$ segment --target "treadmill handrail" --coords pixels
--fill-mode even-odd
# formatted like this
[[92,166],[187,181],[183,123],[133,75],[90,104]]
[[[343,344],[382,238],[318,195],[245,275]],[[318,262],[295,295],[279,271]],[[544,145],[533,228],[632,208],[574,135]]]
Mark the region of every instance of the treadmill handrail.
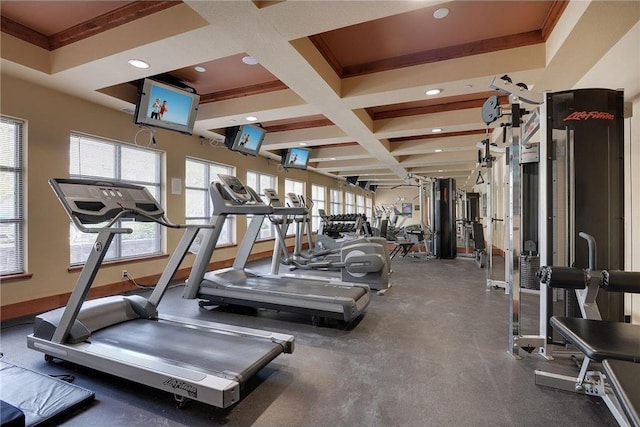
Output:
[[131,213],[141,216],[149,220],[149,221],[157,223],[168,228],[178,229],[201,228],[213,228],[213,225],[209,224],[173,224],[164,214],[159,217],[156,217],[149,215],[141,209],[127,208],[119,212],[105,225],[101,227],[86,227],[74,214],[70,217],[76,227],[81,231],[87,233],[98,233],[104,230],[110,229],[110,231],[116,234],[123,234],[121,233],[131,234],[133,229],[126,227],[113,227],[114,224],[123,217]]

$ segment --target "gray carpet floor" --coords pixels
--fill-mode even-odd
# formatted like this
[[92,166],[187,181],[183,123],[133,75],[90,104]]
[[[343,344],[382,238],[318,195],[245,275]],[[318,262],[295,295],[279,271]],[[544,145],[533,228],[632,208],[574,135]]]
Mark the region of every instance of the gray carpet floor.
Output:
[[[350,325],[329,321],[322,327],[312,327],[309,317],[265,310],[248,314],[219,309],[202,309],[194,300],[182,300],[182,285],[170,289],[158,308],[163,313],[275,331],[295,335],[295,353],[279,356],[245,385],[242,401],[225,411],[194,401],[182,410],[175,407],[172,395],[63,361],[45,362],[42,354],[26,348],[26,335],[32,331],[31,319],[4,322],[1,337],[2,360],[48,374],[72,374],[76,384],[96,392],[96,402],[57,424],[70,426],[399,426],[616,426],[616,422],[601,399],[535,386],[534,369],[577,375],[578,369],[569,359],[544,360],[534,353],[516,361],[508,353],[508,296],[501,290],[486,288],[486,273],[469,260],[423,260],[408,257],[393,259],[392,287],[384,296],[374,295],[365,315]],[[537,333],[537,296],[523,295],[523,333]],[[267,260],[255,267],[269,269]]]

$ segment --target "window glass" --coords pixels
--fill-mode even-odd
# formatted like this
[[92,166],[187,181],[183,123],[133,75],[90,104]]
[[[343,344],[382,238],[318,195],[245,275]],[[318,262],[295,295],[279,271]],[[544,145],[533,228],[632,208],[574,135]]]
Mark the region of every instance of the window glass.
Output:
[[[162,204],[161,190],[162,186],[162,153],[155,150],[134,146],[96,137],[72,133],[70,137],[70,176],[74,178],[105,178],[143,186]],[[133,234],[116,234],[104,260],[114,260],[153,255],[162,253],[162,234],[161,225],[154,223],[146,223],[122,220],[116,226],[133,229]],[[85,263],[97,235],[80,232],[71,224],[70,229],[70,265],[76,265]]]
[[10,275],[24,273],[25,268],[24,237],[24,223],[23,162],[23,148],[24,122],[2,116],[0,120],[0,275]]
[[[301,181],[298,181],[290,179],[285,179],[285,194],[280,196],[282,200],[285,205],[288,201],[288,194],[293,193],[299,195],[305,196],[305,183]],[[295,223],[290,224],[287,230],[287,235],[289,236],[295,234],[296,227]]]
[[313,203],[312,216],[312,230],[317,232],[321,222],[321,218],[319,213],[322,209],[327,215],[326,208],[326,187],[324,186],[312,184],[312,199]]
[[[188,224],[197,224],[208,223],[213,213],[213,206],[209,192],[210,183],[219,181],[218,174],[234,175],[234,167],[197,159],[187,158],[185,165],[185,219]],[[229,215],[226,219],[220,234],[217,245],[231,244],[234,241],[233,234],[235,215]],[[200,234],[204,231],[200,230]]]
[[[247,171],[247,185],[256,191],[261,197],[264,202],[268,203],[267,198],[263,195],[264,189],[272,189],[277,190],[277,181],[275,176],[253,171]],[[273,225],[267,218],[262,224],[258,238],[261,239],[267,239],[274,238],[275,232]],[[248,221],[249,221],[252,216],[248,216]]]

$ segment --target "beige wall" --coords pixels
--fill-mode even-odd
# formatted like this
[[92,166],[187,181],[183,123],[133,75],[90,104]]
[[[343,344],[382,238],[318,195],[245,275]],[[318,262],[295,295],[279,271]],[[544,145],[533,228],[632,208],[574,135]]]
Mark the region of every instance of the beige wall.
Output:
[[[76,270],[69,272],[69,220],[46,181],[52,177],[67,177],[69,169],[69,135],[74,131],[131,144],[139,128],[133,124],[131,115],[104,107],[11,77],[2,74],[0,83],[2,90],[0,109],[1,114],[26,121],[26,154],[25,159],[26,195],[26,234],[27,272],[33,276],[22,280],[5,281],[0,288],[2,306],[70,292],[79,274]],[[246,181],[246,170],[254,170],[277,176],[280,195],[284,194],[284,181],[286,177],[307,183],[306,193],[311,195],[311,182],[331,187],[336,185],[336,180],[310,171],[294,170],[279,173],[276,162],[262,157],[254,158],[231,152],[225,148],[213,148],[208,143],[200,144],[200,138],[157,129],[156,133],[157,149],[165,153],[166,167],[165,171],[166,183],[172,178],[180,178],[184,186],[185,157],[189,156],[235,166],[237,176]],[[120,282],[121,270],[126,269],[136,278],[160,274],[167,258],[105,265],[97,276],[94,287]],[[170,189],[164,188],[165,208],[170,219],[175,223],[185,222],[184,194],[172,195]],[[181,236],[181,231],[169,230],[167,234],[167,252],[172,252]],[[235,246],[216,250],[213,260],[232,259],[235,253]],[[273,247],[273,240],[257,243],[254,252],[270,251]],[[236,241],[243,236],[246,225],[245,218],[238,218]],[[190,266],[195,256],[189,254],[181,267]],[[139,138],[148,143],[148,133]]]
[[[375,204],[378,206],[382,205],[386,207],[395,206],[400,211],[402,211],[402,203],[412,203],[414,209],[411,217],[406,217],[403,226],[416,224],[420,224],[421,220],[420,211],[415,211],[415,206],[420,204],[418,187],[412,186],[408,186],[406,187],[400,187],[393,189],[379,189],[376,191]],[[424,224],[428,224],[428,218],[425,212]],[[398,225],[402,219],[403,218],[398,218]],[[426,200],[424,202],[426,211]]]

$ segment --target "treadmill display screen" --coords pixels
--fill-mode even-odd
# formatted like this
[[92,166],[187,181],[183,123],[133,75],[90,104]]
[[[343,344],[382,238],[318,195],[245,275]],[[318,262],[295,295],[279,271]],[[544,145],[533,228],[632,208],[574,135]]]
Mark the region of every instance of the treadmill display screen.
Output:
[[239,179],[235,176],[219,174],[218,176],[220,180],[222,185],[226,190],[229,196],[234,200],[241,202],[249,202],[252,198],[248,191]]

